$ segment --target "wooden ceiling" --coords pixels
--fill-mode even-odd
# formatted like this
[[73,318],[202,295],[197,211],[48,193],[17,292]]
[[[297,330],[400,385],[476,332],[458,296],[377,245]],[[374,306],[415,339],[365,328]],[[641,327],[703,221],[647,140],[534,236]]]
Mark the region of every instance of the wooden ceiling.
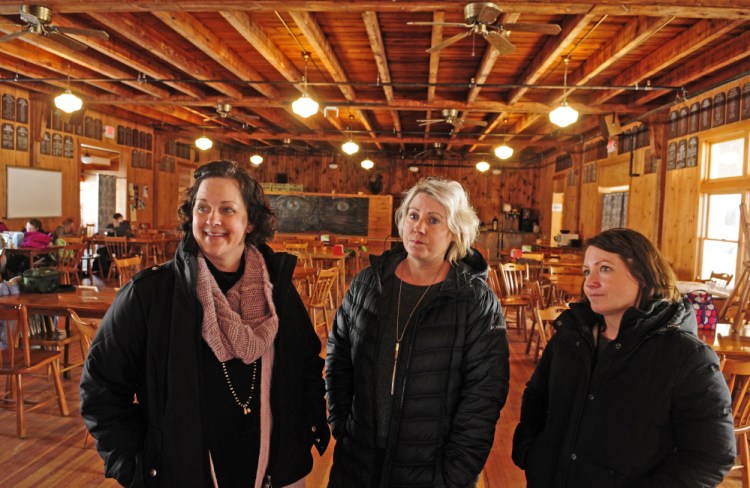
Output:
[[[194,137],[204,131],[211,137],[241,147],[307,147],[334,152],[351,135],[366,152],[441,157],[457,155],[465,159],[491,153],[492,148],[505,140],[517,150],[510,162],[538,161],[539,155],[599,133],[602,115],[617,114],[623,123],[666,112],[664,107],[680,96],[691,96],[750,69],[750,1],[720,0],[698,4],[687,0],[545,1],[505,1],[497,4],[503,11],[497,22],[558,24],[562,31],[557,35],[510,31],[506,34],[516,50],[500,56],[481,35],[472,35],[438,52],[427,53],[425,49],[465,30],[454,26],[406,25],[409,21],[464,23],[464,1],[364,1],[128,0],[50,0],[42,4],[55,11],[50,25],[67,28],[101,29],[109,33],[110,40],[71,35],[89,48],[79,52],[47,37],[30,33],[0,44],[0,80],[52,98],[68,85],[84,99],[86,106]],[[581,113],[578,122],[563,130],[549,123],[547,113],[563,100],[564,57],[569,59],[567,101]],[[293,114],[291,104],[303,91],[304,53],[309,53],[307,92],[320,103],[320,112],[307,120]],[[0,0],[0,37],[23,29],[19,3]],[[442,109],[456,109],[464,124],[457,127],[438,121],[424,126],[417,121],[442,119]],[[232,105],[226,119],[217,114],[217,104]]]

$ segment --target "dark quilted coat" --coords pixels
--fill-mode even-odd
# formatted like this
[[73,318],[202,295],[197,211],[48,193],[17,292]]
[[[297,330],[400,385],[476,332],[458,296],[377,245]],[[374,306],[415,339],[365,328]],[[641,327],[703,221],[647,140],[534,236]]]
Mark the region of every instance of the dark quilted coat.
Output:
[[336,316],[328,341],[326,377],[330,422],[336,441],[329,487],[370,487],[379,476],[381,487],[473,487],[492,446],[496,422],[507,395],[509,383],[508,347],[504,320],[497,299],[484,280],[488,265],[477,252],[452,267],[437,294],[423,306],[401,346],[391,420],[382,472],[375,473],[375,370],[381,326],[385,309],[394,305],[381,295],[384,280],[393,278],[396,265],[407,256],[402,246],[371,259],[371,266],[356,276]]

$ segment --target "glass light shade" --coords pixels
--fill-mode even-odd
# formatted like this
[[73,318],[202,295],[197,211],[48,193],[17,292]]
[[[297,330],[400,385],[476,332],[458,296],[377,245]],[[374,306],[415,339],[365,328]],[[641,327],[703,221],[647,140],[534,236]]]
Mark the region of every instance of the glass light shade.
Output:
[[411,166],[409,166],[408,170],[414,173],[415,173],[419,172],[419,167],[414,165]]
[[502,172],[502,170],[498,168],[494,168],[493,170],[492,168],[492,174],[495,175],[500,175]]
[[91,155],[87,152],[82,156],[80,157],[81,163],[86,164],[91,164],[93,161],[93,159]]
[[213,141],[205,136],[201,136],[201,137],[195,140],[195,146],[202,150],[206,150],[210,149],[213,145]]
[[319,104],[305,93],[302,96],[292,103],[292,108],[294,113],[304,118],[307,118],[317,113],[319,108]]
[[364,159],[366,160],[361,161],[361,167],[365,169],[365,170],[369,170],[373,168],[374,167],[374,163],[373,161],[369,159]]
[[352,155],[358,152],[359,148],[358,144],[352,140],[350,139],[344,143],[341,147],[342,151],[349,155]]
[[263,160],[264,160],[262,156],[258,154],[253,154],[249,159],[251,163],[252,164],[256,166],[262,164]]
[[512,156],[514,151],[511,147],[504,143],[503,145],[496,147],[494,151],[496,156],[501,159],[505,160]]
[[339,166],[338,163],[332,162],[333,163],[329,163],[329,165],[328,165],[330,169],[334,170],[338,169]]
[[54,99],[56,107],[66,113],[71,113],[81,109],[82,105],[82,100],[71,92],[70,89],[66,89],[66,91]]
[[476,169],[481,172],[486,172],[490,167],[489,163],[488,163],[484,161],[481,161],[476,164]]
[[568,105],[567,101],[565,101],[560,105],[549,113],[549,118],[552,123],[560,127],[566,127],[576,122],[578,118],[578,112]]

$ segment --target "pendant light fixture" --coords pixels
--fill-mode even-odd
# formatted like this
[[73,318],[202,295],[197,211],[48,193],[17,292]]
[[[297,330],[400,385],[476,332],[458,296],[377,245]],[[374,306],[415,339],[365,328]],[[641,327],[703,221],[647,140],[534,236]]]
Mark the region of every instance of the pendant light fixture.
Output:
[[490,169],[490,164],[485,161],[481,161],[476,164],[476,169],[481,172],[483,173]]
[[374,167],[374,163],[372,160],[368,159],[364,159],[360,164],[362,165],[360,166],[366,170],[369,170],[373,168]]
[[66,91],[54,98],[55,107],[66,113],[71,113],[81,109],[82,107],[82,99],[73,94],[70,89],[70,73],[68,73],[68,79]]
[[302,79],[303,85],[303,93],[299,98],[292,103],[292,109],[294,113],[304,118],[307,118],[317,113],[319,108],[319,103],[308,96],[307,89],[307,66],[309,58],[309,52],[303,52],[304,60],[304,74]]
[[347,141],[343,143],[341,147],[342,151],[348,155],[352,155],[358,152],[360,146],[355,142],[353,140],[351,134],[351,123],[354,117],[350,113],[349,118],[350,123],[348,127],[349,137]]
[[494,152],[497,157],[504,160],[510,158],[513,154],[513,149],[504,142],[502,145],[495,148]]
[[205,128],[203,134],[203,135],[195,140],[195,144],[197,148],[204,151],[210,149],[213,145],[213,141],[205,136]]
[[253,154],[249,159],[250,163],[254,165],[254,166],[258,166],[263,163],[264,158],[259,154]]
[[562,128],[566,127],[576,122],[578,118],[578,112],[567,104],[567,72],[569,60],[569,56],[567,56],[563,59],[564,65],[564,95],[563,102],[556,108],[549,113],[549,118],[552,123]]

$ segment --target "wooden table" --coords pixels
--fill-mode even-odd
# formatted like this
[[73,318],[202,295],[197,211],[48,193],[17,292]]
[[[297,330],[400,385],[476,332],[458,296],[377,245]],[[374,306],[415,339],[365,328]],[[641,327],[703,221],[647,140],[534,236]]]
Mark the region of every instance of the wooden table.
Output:
[[26,256],[29,260],[31,269],[33,269],[36,257],[43,255],[55,254],[56,253],[64,248],[64,246],[51,246],[43,248],[26,248],[22,247],[18,248],[7,248],[3,251],[8,255],[21,255]]
[[750,358],[750,326],[743,326],[738,333],[731,332],[731,324],[727,323],[721,323],[717,325],[716,330],[699,330],[698,335],[701,339],[712,347],[717,354],[724,354],[727,358],[734,359],[746,359]]

